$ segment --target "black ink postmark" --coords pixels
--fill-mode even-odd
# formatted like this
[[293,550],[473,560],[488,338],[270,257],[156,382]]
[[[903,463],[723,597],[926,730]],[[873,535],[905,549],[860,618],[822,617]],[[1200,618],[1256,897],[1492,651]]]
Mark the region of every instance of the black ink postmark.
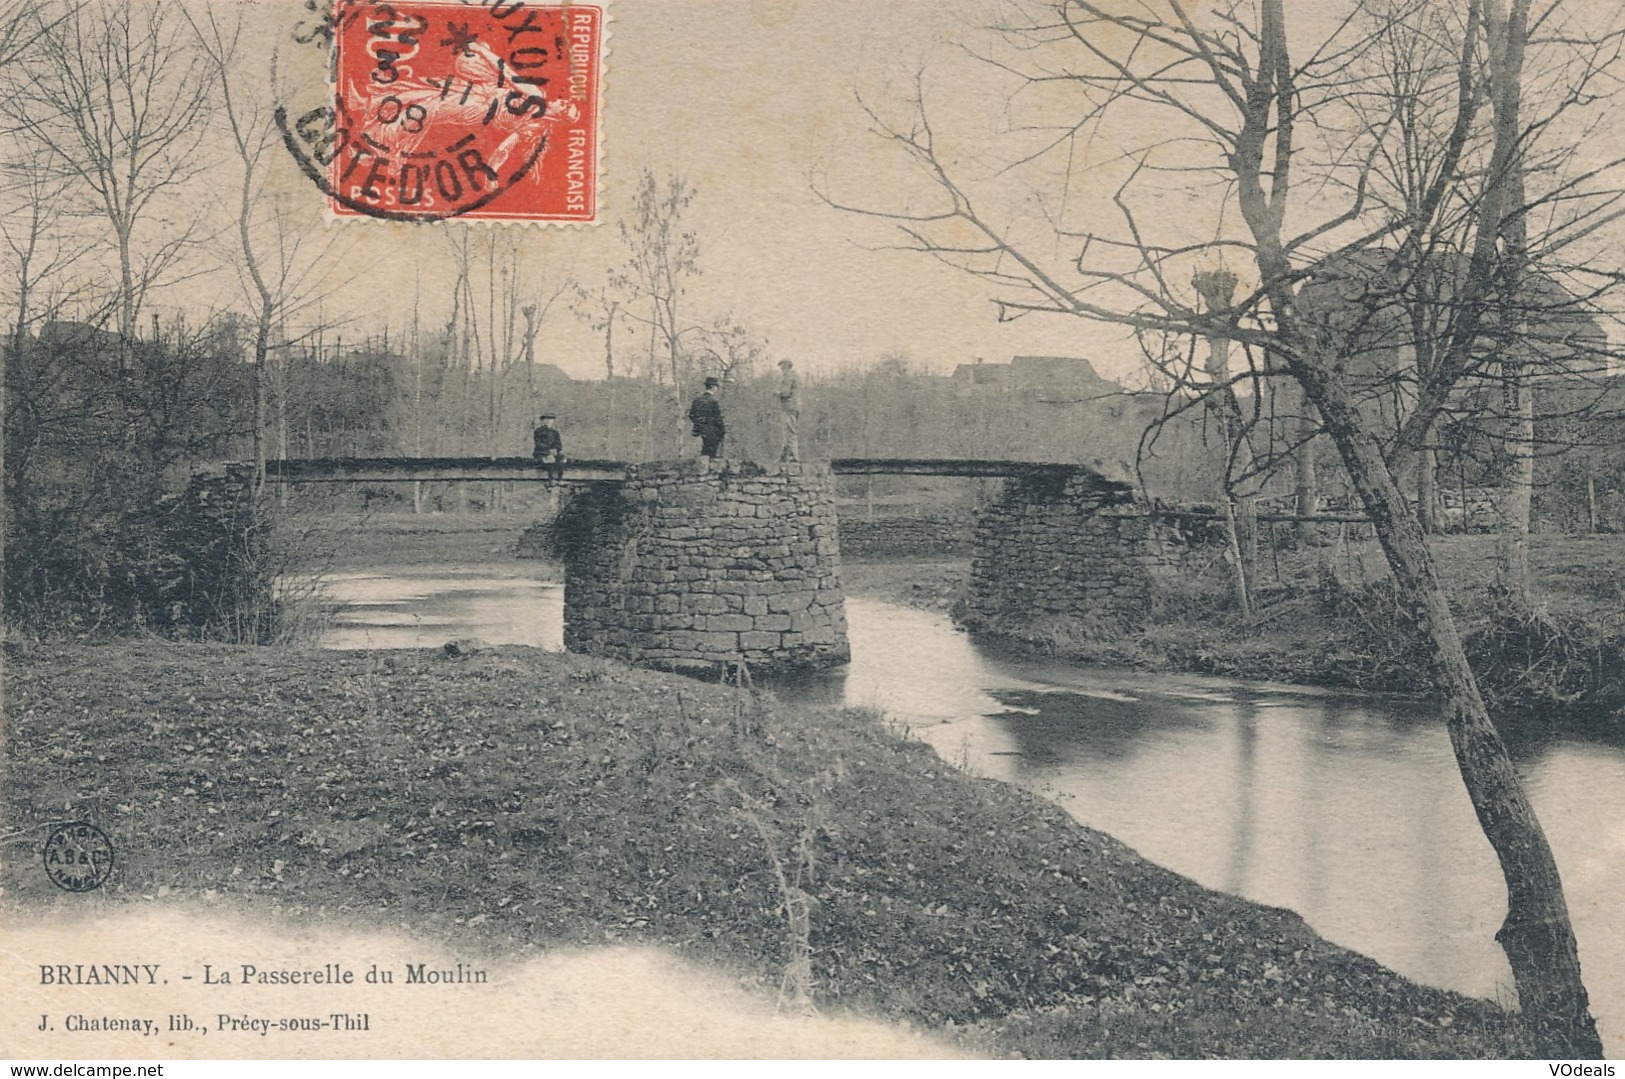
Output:
[[58,887],[69,892],[88,892],[100,887],[111,873],[114,861],[113,847],[107,835],[95,825],[84,822],[72,822],[55,826],[47,837],[43,850],[43,862],[47,877]]

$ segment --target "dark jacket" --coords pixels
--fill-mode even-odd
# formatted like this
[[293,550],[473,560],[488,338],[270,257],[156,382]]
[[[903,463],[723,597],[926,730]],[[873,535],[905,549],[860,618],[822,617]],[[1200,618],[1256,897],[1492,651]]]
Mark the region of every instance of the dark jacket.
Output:
[[703,393],[693,399],[688,414],[694,435],[703,437],[707,435],[722,435],[725,430],[720,403],[714,396]]
[[533,432],[533,459],[540,459],[551,453],[561,456],[563,451],[562,438],[558,429],[539,426]]

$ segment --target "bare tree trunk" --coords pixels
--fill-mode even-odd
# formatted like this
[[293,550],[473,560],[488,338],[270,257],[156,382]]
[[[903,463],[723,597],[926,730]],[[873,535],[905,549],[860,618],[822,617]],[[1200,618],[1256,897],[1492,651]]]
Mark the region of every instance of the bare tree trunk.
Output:
[[[5,487],[5,441],[6,375],[13,349],[21,348],[23,343],[22,332],[12,335],[11,341],[0,347],[0,641],[5,640],[7,623],[5,616],[4,587],[7,577],[5,559],[5,537],[9,514],[9,501]],[[19,325],[24,324],[26,307],[19,307]]]
[[254,492],[256,496],[263,490],[266,480],[265,428],[266,424],[265,369],[269,356],[270,323],[271,311],[263,309],[256,332],[253,377],[254,405],[253,451],[255,464]]
[[645,381],[643,439],[642,455],[640,460],[647,461],[652,459],[654,433],[653,429],[655,408],[654,398],[657,391],[658,362],[656,357],[654,332],[651,324],[647,377]]
[[[415,278],[412,327],[411,334],[411,351],[413,362],[413,454],[418,457],[423,457],[423,385],[424,363],[420,330],[420,278]],[[423,512],[423,482],[416,479],[413,483],[413,513],[420,516]]]
[[[281,357],[277,365],[276,384],[278,428],[278,458],[287,459],[289,445],[287,391],[287,337],[285,332],[282,336],[283,345]],[[289,484],[284,482],[277,485],[278,508],[286,509],[289,497]]]
[[1239,610],[1244,619],[1250,619],[1252,614],[1247,567],[1238,527],[1235,500],[1227,498],[1224,503],[1225,517],[1225,531],[1227,543],[1227,561],[1231,564]]
[[1500,330],[1508,421],[1508,467],[1499,498],[1498,567],[1501,583],[1515,603],[1526,609],[1532,605],[1528,561],[1528,539],[1533,481],[1533,400],[1528,378],[1529,359],[1521,354],[1523,322],[1520,293],[1528,257],[1528,245],[1521,121],[1521,88],[1525,45],[1528,32],[1528,0],[1512,0],[1510,13],[1504,0],[1483,0],[1491,55],[1489,83],[1497,150],[1491,168],[1500,167],[1503,174],[1491,179],[1504,189],[1498,236],[1502,244],[1501,284],[1503,308],[1495,326]]
[[1423,433],[1424,447],[1417,457],[1417,514],[1420,527],[1425,535],[1437,534],[1440,530],[1438,507],[1437,468],[1437,452],[1429,443],[1431,439],[1431,428]]
[[1508,957],[1537,1054],[1548,1058],[1602,1057],[1602,1049],[1581,975],[1577,948],[1555,859],[1505,746],[1488,715],[1420,527],[1385,464],[1378,444],[1362,426],[1357,407],[1333,377],[1313,364],[1300,364],[1295,371],[1319,407],[1329,434],[1338,445],[1346,469],[1371,518],[1407,608],[1422,631],[1443,691],[1446,723],[1458,767],[1483,832],[1497,856],[1507,888],[1507,915],[1495,937]]
[[[1602,1047],[1582,979],[1576,944],[1556,862],[1506,748],[1489,717],[1421,529],[1351,395],[1328,364],[1308,353],[1290,358],[1290,370],[1315,405],[1374,526],[1405,605],[1429,649],[1444,698],[1447,726],[1458,768],[1481,827],[1500,864],[1507,889],[1507,915],[1496,937],[1508,958],[1536,1053],[1548,1058],[1601,1057]],[[1255,257],[1273,309],[1290,341],[1298,337],[1292,324],[1291,266],[1281,243],[1281,164],[1275,166],[1273,199],[1262,192],[1263,146],[1254,140],[1246,157],[1237,157],[1241,207],[1256,240]],[[1474,258],[1477,266],[1501,232],[1508,210],[1521,217],[1521,202],[1511,202],[1506,173],[1521,132],[1505,122],[1505,101],[1498,101],[1495,145]],[[1294,98],[1282,0],[1262,0],[1262,63],[1279,74],[1274,98],[1284,112]],[[1495,96],[1511,95],[1515,121],[1520,51],[1499,63]],[[1513,0],[1515,12],[1507,40],[1519,49],[1527,0]],[[1493,22],[1502,0],[1483,0]],[[1276,154],[1291,154],[1278,141]],[[1265,117],[1248,117],[1255,126]]]
[[1300,395],[1300,408],[1302,413],[1299,418],[1297,434],[1298,446],[1294,454],[1295,488],[1295,513],[1304,520],[1299,523],[1300,538],[1306,542],[1315,542],[1319,539],[1315,523],[1306,519],[1318,516],[1319,500],[1315,436],[1318,431],[1318,421],[1312,414],[1313,408],[1306,395]]
[[[496,243],[493,234],[487,233],[488,255],[488,275],[487,286],[488,298],[487,329],[489,364],[487,373],[490,380],[487,409],[487,448],[489,457],[494,460],[498,455],[498,447],[504,365],[504,352],[499,351],[511,335],[512,322],[508,319],[503,340],[499,345],[498,326],[496,317],[497,301]],[[499,511],[501,495],[500,484],[493,482],[488,488],[486,511],[490,515]]]
[[[1231,557],[1237,603],[1244,618],[1251,618],[1251,585],[1257,560],[1257,538],[1256,517],[1250,497],[1237,497],[1231,480],[1233,468],[1248,472],[1252,462],[1240,405],[1230,384],[1229,360],[1230,340],[1218,332],[1208,334],[1207,374],[1214,387],[1211,398],[1224,449],[1224,465],[1220,478],[1220,495],[1225,507],[1226,531]],[[1193,283],[1210,313],[1227,309],[1232,303],[1237,277],[1229,271],[1220,269],[1193,275]]]
[[1529,565],[1529,537],[1534,469],[1534,426],[1532,390],[1523,377],[1521,364],[1516,364],[1519,374],[1510,375],[1506,393],[1512,400],[1508,418],[1509,431],[1505,443],[1507,465],[1498,494],[1497,570],[1500,583],[1514,603],[1527,610],[1532,604]]
[[[1600,1057],[1603,1053],[1582,979],[1576,944],[1555,859],[1506,748],[1489,717],[1421,529],[1349,391],[1335,373],[1335,366],[1306,351],[1288,357],[1289,370],[1315,405],[1372,522],[1396,582],[1397,591],[1431,655],[1442,693],[1447,727],[1460,774],[1481,827],[1500,864],[1507,889],[1507,915],[1496,937],[1508,958],[1536,1053],[1549,1058]],[[1287,341],[1302,344],[1293,317],[1292,268],[1282,243],[1281,164],[1276,164],[1272,195],[1264,194],[1262,142],[1254,137],[1247,156],[1237,155],[1240,205],[1256,242],[1255,261]],[[1295,96],[1288,53],[1283,0],[1262,0],[1262,65],[1277,74],[1273,100],[1286,115]],[[1499,233],[1508,192],[1491,178],[1474,262]],[[1497,125],[1494,165],[1504,167],[1518,133]],[[1248,116],[1252,129],[1261,132],[1267,114]],[[1290,158],[1290,147],[1277,142],[1276,153]],[[1290,130],[1284,121],[1277,128],[1278,141]],[[1528,0],[1513,0],[1525,11]]]

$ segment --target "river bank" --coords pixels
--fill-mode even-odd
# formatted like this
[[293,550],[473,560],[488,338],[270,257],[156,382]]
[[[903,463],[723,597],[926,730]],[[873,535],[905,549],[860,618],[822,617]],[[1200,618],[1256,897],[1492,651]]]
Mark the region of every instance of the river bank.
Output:
[[[1434,684],[1423,651],[1406,630],[1379,550],[1367,540],[1330,551],[1315,548],[1278,554],[1258,587],[1256,611],[1246,618],[1235,608],[1224,573],[1178,582],[1148,610],[1144,625],[1116,636],[1100,637],[1059,619],[1037,620],[1020,611],[1007,621],[977,627],[981,635],[1022,651],[1084,663],[1378,692],[1427,693]],[[1604,736],[1625,735],[1625,536],[1531,536],[1531,565],[1536,611],[1520,613],[1494,592],[1493,536],[1448,536],[1434,540],[1435,557],[1470,655],[1496,716],[1529,737],[1554,727],[1583,728]],[[969,559],[940,553],[923,557],[869,559],[846,566],[848,592],[929,610],[955,612],[969,582]]]
[[1143,859],[1028,792],[958,773],[870,712],[800,707],[593,659],[513,648],[453,657],[440,650],[359,654],[127,643],[23,650],[8,661],[7,903],[42,904],[51,890],[23,850],[40,827],[67,814],[97,820],[121,854],[102,896],[112,903],[211,901],[292,915],[360,918],[497,955],[613,943],[655,945],[773,994],[786,984],[807,991],[820,1009],[902,1021],[989,1055],[1239,1057],[1519,1056],[1514,1020],[1490,1003],[1418,986],[1316,936],[1296,915],[1204,889]]
[[[1113,638],[1091,637],[1058,620],[1044,623],[1021,617],[983,631],[1028,650],[1090,663],[1374,691],[1426,692],[1432,677],[1402,626],[1388,584],[1386,562],[1374,540],[1364,538],[1324,547],[1283,547],[1261,557],[1252,617],[1243,618],[1232,598],[1229,570],[1219,563],[1166,589],[1138,629]],[[1520,711],[1577,704],[1611,713],[1625,702],[1625,534],[1530,536],[1531,585],[1537,608],[1532,618],[1514,618],[1496,593],[1493,535],[1435,536],[1430,546],[1468,644],[1502,702]],[[843,505],[843,573],[847,592],[927,610],[952,612],[969,585],[969,518],[962,513],[921,514],[909,505],[870,521]],[[308,530],[308,570],[343,570],[386,565],[510,563],[537,514],[419,515],[394,513],[322,518]]]

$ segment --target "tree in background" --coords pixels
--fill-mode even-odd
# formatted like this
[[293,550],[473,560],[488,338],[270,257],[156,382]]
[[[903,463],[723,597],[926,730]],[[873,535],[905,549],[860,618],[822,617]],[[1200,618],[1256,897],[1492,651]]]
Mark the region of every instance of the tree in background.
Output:
[[215,104],[207,60],[172,8],[92,0],[86,3],[42,3],[30,9],[34,41],[5,73],[4,109],[20,142],[43,151],[41,162],[85,195],[108,229],[102,241],[111,248],[117,268],[116,327],[126,342],[135,340],[140,309],[150,290],[198,243],[197,215],[165,202],[204,170],[207,159],[196,151]]
[[211,319],[196,329],[180,318],[143,328],[140,316],[152,293],[199,271],[203,232],[196,206],[184,203],[184,192],[209,166],[198,148],[215,113],[204,57],[172,8],[105,3],[63,4],[48,1],[23,5],[9,24],[27,43],[1,69],[12,191],[27,201],[8,216],[8,278],[14,284],[6,388],[6,600],[31,628],[160,628],[172,621],[173,573],[184,571],[163,516],[192,468],[236,446],[251,424],[240,340],[230,319]]
[[[684,339],[700,327],[687,317],[684,299],[689,282],[699,274],[699,242],[695,233],[683,228],[682,215],[696,195],[695,188],[679,175],[668,176],[663,186],[650,169],[643,170],[630,208],[618,225],[626,261],[608,274],[608,292],[616,298],[619,313],[648,336],[644,370],[644,458],[660,450],[678,452],[687,445],[685,386],[692,382]],[[671,417],[658,423],[670,432],[656,436],[656,415]]]
[[240,86],[242,13],[224,20],[211,5],[196,17],[183,8],[209,69],[223,123],[240,172],[232,247],[224,261],[236,271],[244,297],[255,313],[251,355],[254,389],[253,454],[257,486],[264,483],[268,423],[267,374],[273,347],[287,347],[286,322],[319,301],[338,284],[330,277],[340,262],[341,235],[322,236],[301,225],[286,193],[269,187],[267,153],[276,144],[277,134],[269,109]]
[[624,298],[627,316],[647,330],[649,342],[649,368],[651,377],[667,377],[673,387],[682,385],[686,379],[682,337],[692,326],[684,318],[682,302],[688,281],[699,274],[699,243],[695,232],[683,230],[681,216],[697,192],[682,176],[669,176],[663,188],[651,170],[644,169],[629,212],[618,225],[627,261],[610,275],[611,286]]

